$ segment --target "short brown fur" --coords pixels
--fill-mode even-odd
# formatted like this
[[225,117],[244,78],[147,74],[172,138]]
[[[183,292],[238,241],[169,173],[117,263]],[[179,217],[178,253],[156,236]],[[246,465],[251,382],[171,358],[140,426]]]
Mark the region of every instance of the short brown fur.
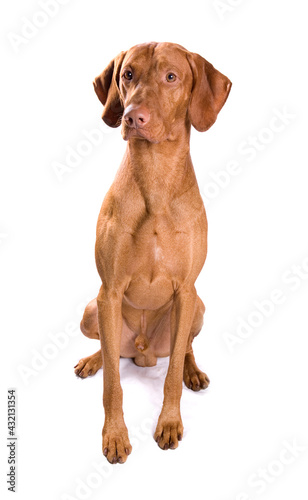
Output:
[[122,125],[122,137],[128,141],[126,152],[114,181],[103,202],[97,225],[96,262],[102,285],[97,298],[88,303],[81,325],[82,332],[89,338],[101,339],[101,350],[91,356],[80,360],[74,371],[82,378],[92,375],[103,365],[105,422],[103,429],[103,452],[110,463],[124,463],[132,450],[123,416],[119,366],[119,356],[132,358],[138,366],[154,366],[158,357],[170,355],[169,367],[164,386],[164,400],[154,437],[161,449],[176,448],[183,434],[180,406],[183,378],[187,387],[196,391],[208,387],[209,379],[196,365],[192,347],[192,340],[201,330],[205,308],[195,289],[194,283],[203,266],[207,251],[207,221],[189,152],[190,128],[192,124],[198,131],[205,131],[213,124],[230,91],[231,82],[204,59],[178,45],[169,43],[149,43],[138,45],[118,55],[94,81],[94,88],[104,107],[102,118],[111,127]]

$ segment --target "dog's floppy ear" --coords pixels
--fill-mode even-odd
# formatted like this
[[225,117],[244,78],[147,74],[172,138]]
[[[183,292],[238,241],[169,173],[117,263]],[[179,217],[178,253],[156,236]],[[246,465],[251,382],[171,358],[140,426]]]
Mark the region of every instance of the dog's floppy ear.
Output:
[[123,112],[123,108],[120,96],[119,87],[119,75],[122,63],[125,56],[126,52],[121,52],[116,58],[112,60],[102,73],[97,77],[95,79],[93,83],[96,94],[104,106],[104,110],[102,116],[102,118],[107,125],[111,127],[118,127],[120,124]]
[[232,83],[229,79],[214,68],[211,64],[198,54],[188,53],[187,57],[193,73],[193,85],[191,99],[188,110],[188,116],[193,126],[199,131],[206,131],[213,125],[219,112],[223,106],[227,98],[231,88]]

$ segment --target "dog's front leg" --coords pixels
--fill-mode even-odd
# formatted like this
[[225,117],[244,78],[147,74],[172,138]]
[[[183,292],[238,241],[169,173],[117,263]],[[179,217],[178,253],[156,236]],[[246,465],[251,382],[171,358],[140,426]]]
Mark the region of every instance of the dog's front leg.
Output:
[[154,437],[161,449],[176,448],[178,445],[178,441],[182,439],[183,431],[183,426],[180,411],[180,402],[182,391],[184,362],[187,342],[193,321],[197,297],[196,288],[192,285],[181,289],[176,293],[171,318],[171,343],[169,367],[164,386],[164,398],[162,410],[160,415]]
[[120,347],[122,328],[122,302],[123,292],[115,289],[106,289],[102,286],[97,299],[99,330],[101,343],[103,363],[103,378],[104,382],[103,399],[105,414],[105,421],[103,429],[103,452],[107,459],[111,463],[124,463],[132,449],[129,441],[127,429],[124,421],[122,404],[123,398],[123,394],[120,382],[119,364],[120,354]]

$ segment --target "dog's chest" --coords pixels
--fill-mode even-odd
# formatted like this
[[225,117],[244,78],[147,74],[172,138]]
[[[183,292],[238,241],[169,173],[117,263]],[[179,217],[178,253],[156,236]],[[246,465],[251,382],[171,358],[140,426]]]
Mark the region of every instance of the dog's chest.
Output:
[[201,236],[193,221],[189,224],[180,224],[167,214],[146,217],[134,233],[131,244],[132,268],[131,270],[133,275],[137,274],[141,275],[151,283],[160,276],[167,277],[174,279],[184,279],[190,271],[195,251],[194,245]]
[[201,254],[200,250],[206,243],[199,226],[192,221],[190,225],[178,225],[166,215],[145,218],[136,231],[132,234],[126,264],[126,272],[130,276],[129,285],[125,295],[134,307],[144,309],[157,309],[168,302],[177,288],[190,276],[194,282],[202,267],[205,256],[200,259]]
[[121,217],[109,216],[103,213],[99,220],[96,247],[96,261],[99,272],[104,283],[126,283],[125,295],[131,305],[138,309],[157,309],[168,302],[177,288],[188,279],[193,284],[203,266],[206,255],[206,240],[207,226],[204,208],[194,212],[194,217],[189,217],[189,208],[182,203],[179,210],[164,209],[160,214],[150,214],[143,210],[138,210],[136,204],[129,210],[122,210]]

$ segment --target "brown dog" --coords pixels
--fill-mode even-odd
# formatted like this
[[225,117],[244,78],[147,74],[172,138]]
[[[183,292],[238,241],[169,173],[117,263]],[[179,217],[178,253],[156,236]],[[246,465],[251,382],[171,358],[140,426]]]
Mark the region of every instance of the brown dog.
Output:
[[96,262],[102,285],[97,298],[91,301],[86,308],[81,325],[84,336],[101,340],[101,350],[89,357],[79,360],[74,372],[83,378],[94,374],[103,364],[105,422],[103,429],[103,452],[110,463],[125,462],[131,449],[122,409],[122,389],[120,383],[119,356],[132,358],[138,366],[154,366],[157,358],[171,355],[164,387],[164,400],[154,437],[161,449],[176,448],[183,433],[180,406],[183,378],[187,387],[195,391],[206,388],[209,383],[208,376],[197,368],[192,347],[192,340],[201,330],[205,308],[195,289],[194,283],[204,264],[207,250],[207,221],[189,152],[190,128],[192,124],[198,131],[205,131],[214,123],[229,94],[231,82],[202,57],[172,43],[148,43],[135,46],[126,52],[120,53],[94,81],[94,89],[104,108],[102,118],[111,127],[122,125],[122,136],[128,143],[125,155],[115,179],[103,202],[97,225]]

